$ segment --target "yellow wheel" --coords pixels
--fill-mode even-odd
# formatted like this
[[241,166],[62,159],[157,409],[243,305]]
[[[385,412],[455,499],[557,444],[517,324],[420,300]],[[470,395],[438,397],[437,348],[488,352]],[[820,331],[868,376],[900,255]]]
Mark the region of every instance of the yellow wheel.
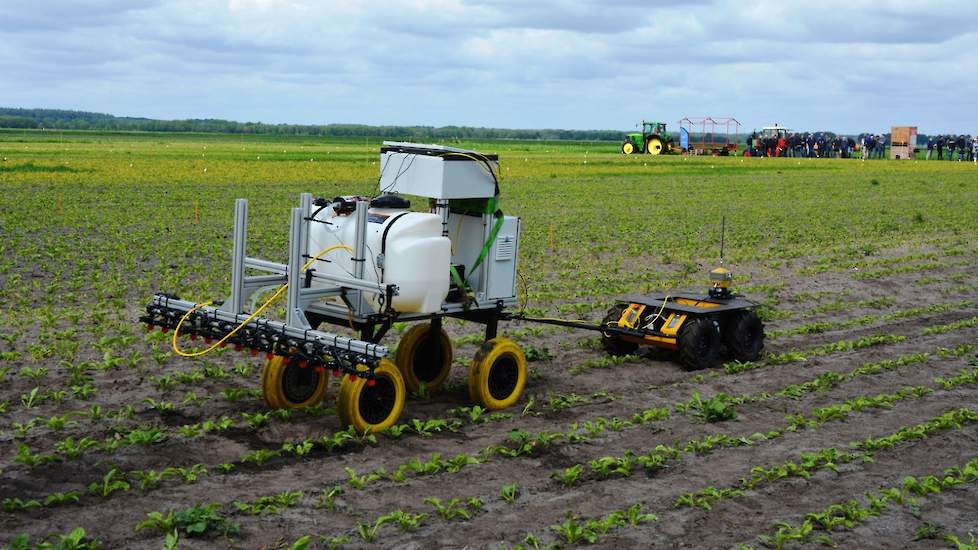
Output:
[[452,343],[444,329],[440,329],[439,340],[435,339],[431,324],[424,323],[413,325],[401,339],[397,348],[395,362],[402,375],[406,389],[413,393],[418,391],[423,383],[428,391],[435,391],[442,385],[449,375],[453,359]]
[[308,365],[304,362],[293,358],[287,359],[282,356],[275,356],[271,359],[267,360],[262,370],[262,388],[264,400],[269,407],[275,409],[290,409],[307,407],[320,403],[326,391],[328,378],[324,371]]
[[374,380],[344,377],[337,396],[337,410],[341,423],[350,426],[361,432],[372,432],[383,431],[396,423],[403,410],[405,399],[405,385],[398,368],[387,359],[382,359],[374,372]]
[[633,143],[629,141],[627,141],[623,143],[622,148],[622,153],[625,154],[632,154],[635,152],[635,148]]
[[468,382],[469,394],[473,402],[489,410],[499,410],[507,408],[518,402],[524,390],[527,376],[526,361],[523,351],[515,342],[505,338],[499,337],[484,342],[474,357],[468,373]]
[[657,137],[652,137],[647,141],[646,146],[646,152],[651,155],[658,155],[662,153],[664,148],[663,143],[661,139]]

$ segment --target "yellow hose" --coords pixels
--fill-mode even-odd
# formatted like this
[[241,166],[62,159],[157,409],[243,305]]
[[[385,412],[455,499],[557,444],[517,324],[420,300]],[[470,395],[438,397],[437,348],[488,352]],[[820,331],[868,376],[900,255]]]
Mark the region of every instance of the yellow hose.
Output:
[[[288,283],[282,285],[259,307],[247,318],[233,330],[211,346],[203,350],[191,352],[186,352],[180,349],[178,343],[178,336],[183,322],[194,312],[213,303],[209,301],[198,304],[186,312],[181,318],[174,330],[171,343],[172,350],[181,357],[198,357],[211,352],[223,344],[241,329],[259,315],[279,297],[287,289]],[[324,255],[336,249],[344,249],[353,252],[351,245],[337,244],[324,249],[311,258],[299,271],[304,271],[314,262]]]

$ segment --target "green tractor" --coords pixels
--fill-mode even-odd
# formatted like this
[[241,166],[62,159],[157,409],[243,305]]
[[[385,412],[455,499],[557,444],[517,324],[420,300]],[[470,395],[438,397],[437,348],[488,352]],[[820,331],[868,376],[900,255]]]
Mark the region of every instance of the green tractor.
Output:
[[635,133],[627,134],[621,148],[622,154],[644,153],[655,155],[669,153],[673,144],[672,138],[666,128],[666,124],[661,122],[642,121],[642,133]]

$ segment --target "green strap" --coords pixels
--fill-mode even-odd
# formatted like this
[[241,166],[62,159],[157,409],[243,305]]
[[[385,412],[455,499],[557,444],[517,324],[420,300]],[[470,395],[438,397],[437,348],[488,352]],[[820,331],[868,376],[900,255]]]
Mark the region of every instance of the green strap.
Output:
[[462,279],[455,266],[450,266],[450,273],[451,277],[459,289],[459,291],[463,297],[462,306],[465,311],[468,311],[472,303],[476,303],[478,307],[478,303],[475,299],[468,284]]
[[504,217],[501,210],[496,210],[495,214],[496,220],[488,238],[483,247],[477,259],[470,270],[470,273],[474,273],[488,255],[491,247],[495,241],[500,230],[504,222]]
[[464,292],[466,291],[466,284],[462,279],[455,266],[453,264],[450,268],[450,274],[452,279],[461,291]]

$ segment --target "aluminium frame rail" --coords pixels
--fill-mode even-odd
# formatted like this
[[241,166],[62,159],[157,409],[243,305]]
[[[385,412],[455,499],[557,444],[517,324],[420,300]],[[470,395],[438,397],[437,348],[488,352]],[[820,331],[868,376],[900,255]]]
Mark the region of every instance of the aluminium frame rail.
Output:
[[[303,270],[304,261],[312,258],[308,253],[310,223],[330,223],[311,218],[312,194],[301,193],[299,207],[291,209],[288,263],[283,264],[247,255],[248,200],[239,198],[235,201],[230,294],[225,301],[205,306],[164,293],[155,294],[140,320],[149,326],[175,330],[186,313],[192,310],[180,327],[180,333],[211,339],[220,339],[237,330],[226,342],[238,347],[286,356],[294,356],[318,366],[332,365],[333,370],[370,377],[380,358],[388,356],[388,348],[377,343],[395,321],[430,321],[438,325],[444,316],[486,324],[486,339],[495,337],[498,321],[512,318],[504,309],[518,305],[515,297],[481,302],[476,304],[447,302],[435,313],[400,313],[392,309],[393,298],[399,294],[397,285],[365,279],[367,256],[368,201],[357,200],[354,212],[353,277],[317,272],[314,264]],[[250,302],[250,310],[255,311],[261,294],[287,284],[285,322],[280,322],[257,316],[251,320],[245,305]],[[359,332],[360,338],[350,338],[330,332],[313,329],[310,318],[339,325],[348,324]],[[367,294],[378,295],[382,310],[376,312],[366,298]],[[368,365],[368,373],[356,368],[357,364]],[[321,301],[334,296],[341,301]],[[249,270],[263,273],[259,275],[248,275]]]
[[[365,292],[384,296],[388,305],[397,293],[397,285],[375,283],[362,278],[366,244],[367,202],[358,200],[355,211],[357,229],[353,253],[355,278],[319,273],[312,266],[303,270],[303,261],[308,258],[309,214],[312,202],[311,194],[303,193],[300,198],[300,207],[291,209],[291,218],[288,261],[285,265],[246,255],[248,210],[247,199],[237,199],[235,203],[231,281],[231,293],[227,299],[214,305],[202,305],[163,293],[156,293],[140,319],[151,328],[177,329],[193,338],[222,339],[235,332],[225,341],[237,347],[297,358],[318,367],[328,366],[334,370],[370,378],[380,359],[390,354],[388,348],[373,342],[312,329],[305,312],[317,309],[315,302],[325,297],[338,296],[359,316],[367,306],[363,297]],[[266,290],[279,287],[287,284],[286,320],[282,322],[248,314],[244,304],[252,297],[252,311],[257,305],[257,296]],[[248,269],[267,273],[263,275],[246,275]],[[311,286],[314,280],[322,286]]]

